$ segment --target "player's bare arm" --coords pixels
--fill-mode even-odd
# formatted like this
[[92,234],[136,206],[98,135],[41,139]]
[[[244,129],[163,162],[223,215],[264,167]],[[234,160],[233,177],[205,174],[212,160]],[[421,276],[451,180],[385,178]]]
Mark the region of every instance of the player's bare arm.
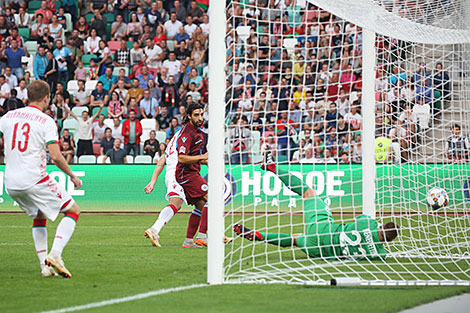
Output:
[[82,183],[81,181],[73,172],[60,151],[59,145],[56,143],[52,143],[48,145],[48,149],[52,159],[57,167],[70,177],[72,181],[74,184],[75,188],[80,188],[82,187]]
[[148,184],[144,189],[147,194],[149,194],[152,192],[155,185],[157,181],[159,176],[163,170],[166,165],[166,157],[164,154],[161,159],[158,162],[153,173],[151,180]]

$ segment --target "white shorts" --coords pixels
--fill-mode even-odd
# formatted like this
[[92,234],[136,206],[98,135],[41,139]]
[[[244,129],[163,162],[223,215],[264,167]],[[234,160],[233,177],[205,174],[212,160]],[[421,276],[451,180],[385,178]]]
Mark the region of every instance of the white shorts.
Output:
[[67,193],[63,187],[58,184],[56,180],[47,177],[46,179],[26,190],[7,190],[7,192],[12,199],[18,203],[20,207],[26,214],[32,218],[35,218],[40,210],[49,219],[53,221],[55,220],[60,212],[64,212],[71,208],[74,203],[75,203],[71,196]]
[[185,195],[184,190],[181,185],[177,182],[175,177],[173,176],[169,176],[171,177],[165,177],[165,183],[167,187],[167,189],[166,200],[169,201],[171,197],[177,197],[181,198],[187,205],[187,203]]

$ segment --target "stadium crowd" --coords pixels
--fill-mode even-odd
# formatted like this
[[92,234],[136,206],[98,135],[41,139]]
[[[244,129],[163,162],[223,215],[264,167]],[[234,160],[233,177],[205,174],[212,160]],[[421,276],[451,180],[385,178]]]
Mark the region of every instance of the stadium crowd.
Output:
[[[3,0],[0,18],[0,115],[28,104],[27,86],[34,78],[49,82],[52,91],[51,104],[47,112],[58,124],[62,152],[70,163],[83,155],[103,155],[102,162],[125,163],[127,155],[149,155],[156,163],[161,156],[166,144],[179,129],[187,104],[198,102],[208,107],[208,57],[209,33],[208,0],[89,0],[35,1]],[[362,75],[361,71],[362,39],[361,28],[309,4],[304,9],[291,0],[227,0],[226,83],[227,151],[232,163],[252,163],[266,150],[272,150],[280,159],[303,163],[362,163],[361,135]],[[400,68],[400,60],[406,58],[406,43],[379,37],[377,43],[379,54],[376,87],[377,162],[407,162],[410,149],[419,141],[447,100],[451,86],[450,78],[438,63],[432,73],[423,62],[412,75]],[[244,39],[238,32],[238,26],[248,26],[250,30]],[[29,57],[30,65],[22,63]]]

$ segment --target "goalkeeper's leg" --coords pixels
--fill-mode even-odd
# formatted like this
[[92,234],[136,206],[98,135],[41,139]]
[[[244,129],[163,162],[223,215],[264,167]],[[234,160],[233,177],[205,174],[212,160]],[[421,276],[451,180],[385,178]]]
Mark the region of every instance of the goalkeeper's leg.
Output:
[[234,231],[238,235],[243,237],[251,241],[264,241],[271,244],[283,247],[288,247],[296,244],[296,240],[297,235],[294,235],[282,233],[276,233],[260,232],[252,230],[240,224],[233,225]]
[[304,183],[302,179],[281,168],[276,166],[272,157],[272,155],[269,151],[265,156],[265,163],[260,167],[265,170],[268,170],[276,174],[283,183],[293,191],[302,197],[306,199],[311,197],[315,195],[314,191]]

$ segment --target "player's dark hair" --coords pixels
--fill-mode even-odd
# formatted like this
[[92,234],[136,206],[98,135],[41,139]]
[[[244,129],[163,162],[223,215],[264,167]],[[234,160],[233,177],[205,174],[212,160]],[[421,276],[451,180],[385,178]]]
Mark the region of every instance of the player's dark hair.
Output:
[[389,242],[390,242],[396,238],[398,236],[399,232],[399,225],[394,223],[395,222],[389,222],[384,225],[383,226],[384,237],[384,241]]
[[29,100],[31,102],[38,102],[44,99],[45,96],[50,95],[50,87],[48,83],[44,81],[40,80],[36,80],[32,82],[31,82],[29,86],[27,87]]
[[186,110],[186,113],[183,119],[183,124],[187,124],[188,123],[190,119],[189,117],[192,115],[193,111],[200,109],[204,110],[204,106],[201,104],[197,103],[193,103],[189,105]]

